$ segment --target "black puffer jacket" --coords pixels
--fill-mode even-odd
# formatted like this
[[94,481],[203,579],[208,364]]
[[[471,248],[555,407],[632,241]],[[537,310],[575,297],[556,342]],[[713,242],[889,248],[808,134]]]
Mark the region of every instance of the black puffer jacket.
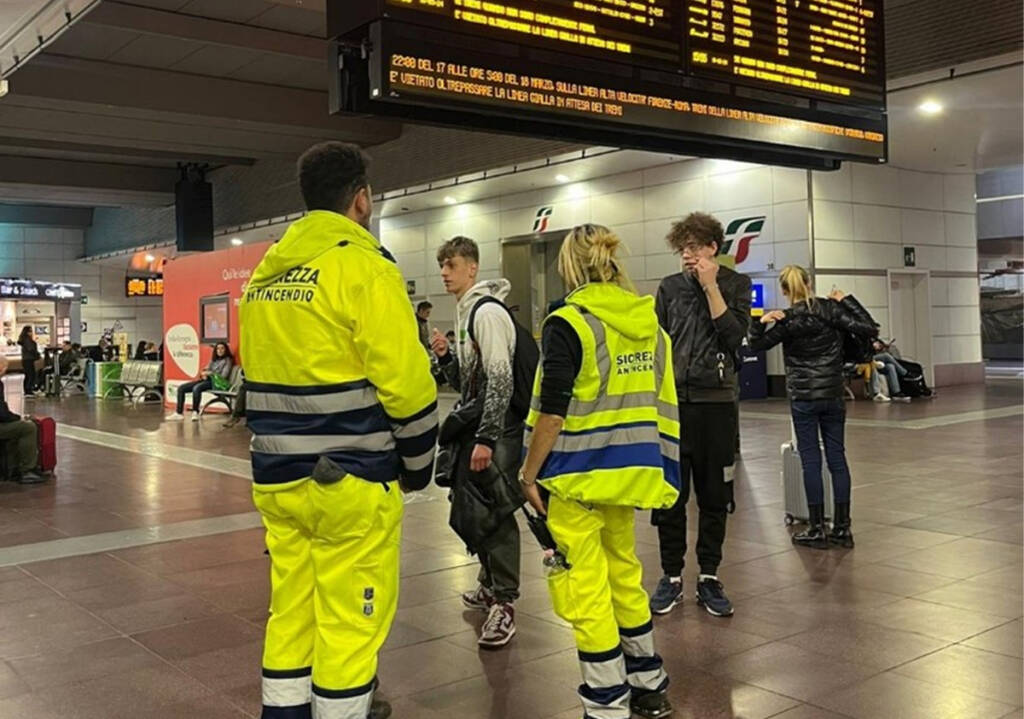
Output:
[[712,319],[707,298],[697,278],[686,271],[666,277],[659,286],[656,298],[656,309],[659,322],[672,339],[673,363],[679,402],[732,402],[736,399],[738,367],[736,356],[750,325],[751,283],[750,278],[725,267],[719,267],[717,282],[728,310],[718,318]]
[[841,399],[844,395],[843,368],[843,334],[848,333],[869,337],[876,335],[878,330],[871,317],[851,295],[838,302],[831,299],[817,298],[811,304],[800,302],[785,311],[786,318],[769,326],[757,322],[751,328],[750,345],[754,351],[767,350],[781,342],[783,346],[788,393],[791,400]]
[[435,480],[441,487],[451,487],[450,526],[465,543],[471,555],[489,548],[492,536],[508,515],[513,513],[526,502],[516,478],[523,458],[523,423],[510,416],[506,416],[505,428],[495,444],[491,467],[481,472],[472,472],[470,462],[482,413],[483,398],[479,397],[474,401],[456,408],[446,419],[441,428],[438,440],[441,447],[435,469]]

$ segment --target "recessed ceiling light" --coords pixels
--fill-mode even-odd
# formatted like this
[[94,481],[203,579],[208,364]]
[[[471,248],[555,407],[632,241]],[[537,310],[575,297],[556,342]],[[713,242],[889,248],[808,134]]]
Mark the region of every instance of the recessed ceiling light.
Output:
[[156,258],[155,256],[151,254],[147,254],[145,257],[145,261],[149,263],[155,262]]
[[556,181],[563,184],[569,182],[570,178],[563,174],[558,174],[555,178]]
[[918,110],[927,115],[936,115],[942,112],[944,108],[942,104],[934,100],[928,100],[920,104]]
[[451,196],[445,196],[443,199],[444,203],[450,205],[454,205],[458,203],[457,199]]
[[236,237],[231,239],[230,243],[234,246],[240,246],[243,244],[243,240],[240,238]]

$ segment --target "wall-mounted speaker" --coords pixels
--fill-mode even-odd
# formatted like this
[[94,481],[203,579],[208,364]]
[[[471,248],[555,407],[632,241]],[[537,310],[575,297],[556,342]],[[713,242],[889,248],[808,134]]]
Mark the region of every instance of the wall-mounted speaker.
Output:
[[212,185],[205,180],[205,169],[194,165],[180,167],[182,175],[175,187],[177,250],[183,252],[212,251],[214,247],[214,236]]

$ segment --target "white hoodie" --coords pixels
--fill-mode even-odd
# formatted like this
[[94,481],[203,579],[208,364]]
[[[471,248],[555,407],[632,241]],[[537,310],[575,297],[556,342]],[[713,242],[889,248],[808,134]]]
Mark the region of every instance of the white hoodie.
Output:
[[492,448],[504,429],[504,421],[513,392],[512,360],[515,352],[516,332],[508,311],[496,303],[487,302],[474,315],[474,329],[475,344],[470,338],[468,324],[473,308],[483,297],[492,296],[504,302],[511,289],[509,281],[502,279],[479,281],[456,304],[456,368],[450,363],[444,367],[450,384],[459,389],[465,402],[484,394],[483,413],[477,438]]

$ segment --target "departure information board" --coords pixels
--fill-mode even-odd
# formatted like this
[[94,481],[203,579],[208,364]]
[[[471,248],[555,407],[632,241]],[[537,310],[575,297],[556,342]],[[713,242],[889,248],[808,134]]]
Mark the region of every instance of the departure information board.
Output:
[[887,157],[881,0],[363,0],[354,7],[348,0],[328,0],[328,26],[339,47],[338,69],[332,87],[333,111],[376,112],[434,123],[528,133],[585,142],[811,166],[836,166],[842,159],[881,162]]
[[472,33],[485,32],[502,34],[510,38],[545,43],[569,52],[583,50],[613,58],[678,67],[680,57],[678,1],[669,0],[386,0],[386,6],[393,11],[412,10],[444,18]]
[[729,78],[740,84],[753,82],[799,94],[808,93],[838,101],[854,101],[880,105],[884,86],[881,71],[882,43],[880,4],[879,0],[686,0],[686,44],[691,72],[697,74],[708,73]]

